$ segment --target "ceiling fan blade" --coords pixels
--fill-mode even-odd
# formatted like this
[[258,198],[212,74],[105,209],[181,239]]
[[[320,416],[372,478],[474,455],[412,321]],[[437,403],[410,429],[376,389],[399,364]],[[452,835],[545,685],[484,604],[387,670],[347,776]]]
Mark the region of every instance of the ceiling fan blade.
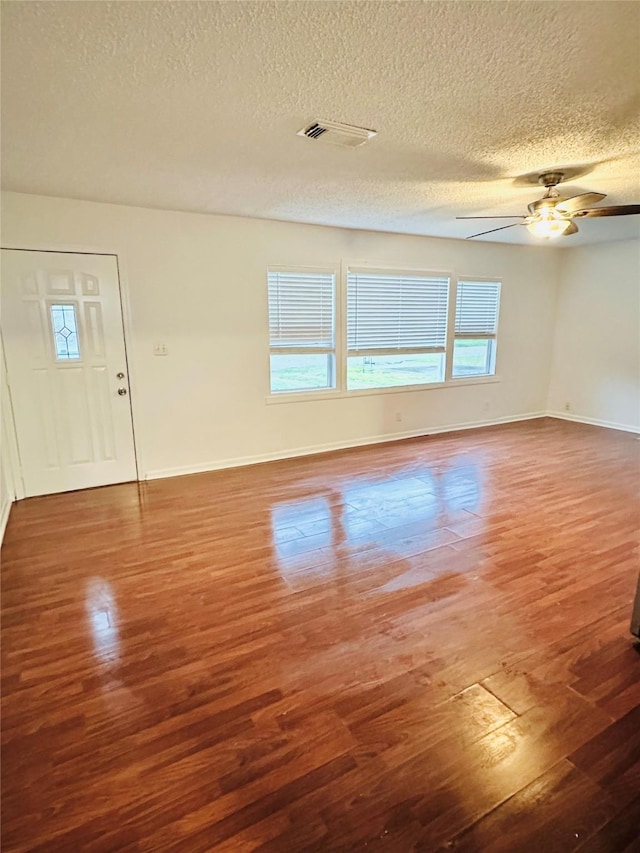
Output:
[[554,209],[563,213],[569,213],[585,209],[589,206],[598,202],[606,198],[606,194],[590,192],[578,195],[559,202]]
[[585,217],[597,217],[610,216],[629,215],[640,214],[640,204],[635,204],[631,205],[625,205],[611,206],[596,208],[581,209],[575,212],[573,215],[580,218]]
[[564,232],[562,236],[566,236],[575,233],[579,231],[578,227],[575,223],[574,221],[571,221],[569,226]]
[[504,216],[498,215],[500,216],[457,216],[456,219],[502,219],[506,218],[513,219],[522,219],[526,218],[522,215],[512,215]]
[[513,227],[524,223],[512,223],[511,225],[501,226],[501,227],[482,232],[466,237],[465,239],[470,239],[490,233],[492,233],[496,231],[503,230]]

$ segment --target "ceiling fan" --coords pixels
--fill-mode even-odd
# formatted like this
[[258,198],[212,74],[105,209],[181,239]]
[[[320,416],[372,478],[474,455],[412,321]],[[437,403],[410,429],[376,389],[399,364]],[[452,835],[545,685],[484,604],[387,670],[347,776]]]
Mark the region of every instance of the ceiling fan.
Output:
[[599,207],[589,207],[605,199],[605,194],[592,192],[580,194],[572,197],[562,197],[556,187],[564,180],[564,173],[560,171],[542,173],[538,179],[538,183],[544,186],[547,190],[543,198],[528,204],[529,215],[511,216],[460,216],[455,219],[521,219],[522,221],[470,235],[467,240],[486,234],[524,224],[531,233],[538,237],[547,238],[554,238],[575,233],[579,230],[574,220],[580,218],[640,214],[640,204]]

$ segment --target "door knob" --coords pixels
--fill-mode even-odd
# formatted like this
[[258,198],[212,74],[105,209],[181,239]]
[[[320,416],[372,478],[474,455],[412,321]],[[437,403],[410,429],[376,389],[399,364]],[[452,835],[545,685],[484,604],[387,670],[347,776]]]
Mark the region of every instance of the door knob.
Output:
[[123,396],[127,394],[127,392],[126,388],[122,387],[119,387],[117,393],[121,396]]
[[124,379],[125,375],[123,372],[119,372],[116,374],[116,378],[117,378],[120,380]]

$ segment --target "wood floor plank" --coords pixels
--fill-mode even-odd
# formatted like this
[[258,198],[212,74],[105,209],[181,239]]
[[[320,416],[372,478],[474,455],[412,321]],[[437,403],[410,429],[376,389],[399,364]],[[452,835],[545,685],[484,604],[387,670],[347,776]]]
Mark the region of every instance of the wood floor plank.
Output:
[[365,765],[361,774],[362,784],[350,788],[348,794],[339,787],[335,794],[324,792],[321,798],[310,797],[305,803],[305,809],[318,810],[331,830],[327,849],[333,849],[345,841],[354,849],[365,844],[369,845],[386,832],[388,844],[397,843],[389,817],[405,809],[421,826],[418,836],[421,848],[434,850],[554,766],[574,744],[583,745],[611,722],[608,716],[598,710],[593,717],[585,700],[568,692],[564,699],[551,707],[538,706],[475,740],[453,724],[446,739],[432,741],[428,734],[422,739],[404,740],[375,754],[377,762],[371,770]]
[[582,853],[637,853],[639,848],[640,832],[640,795],[637,795],[620,810],[602,827],[577,848]]
[[640,818],[640,655],[628,629],[639,561],[640,444],[633,435],[576,424],[541,419],[254,466],[25,500],[13,505],[2,550],[2,849],[8,853],[113,853],[225,851],[478,850],[633,850]]
[[574,752],[569,754],[568,760],[615,797],[618,803],[623,803],[640,790],[640,705],[636,707]]
[[458,853],[523,853],[542,848],[550,853],[566,853],[579,849],[581,844],[607,824],[616,812],[614,803],[599,787],[567,761],[561,761],[455,838],[438,852],[454,849]]

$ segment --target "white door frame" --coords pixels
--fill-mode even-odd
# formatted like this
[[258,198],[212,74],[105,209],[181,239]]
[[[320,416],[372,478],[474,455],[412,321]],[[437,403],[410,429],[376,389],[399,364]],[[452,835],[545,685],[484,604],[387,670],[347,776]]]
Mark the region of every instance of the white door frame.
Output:
[[[92,255],[105,255],[115,257],[117,267],[125,352],[130,392],[129,401],[131,412],[134,454],[137,482],[146,479],[146,467],[143,462],[141,450],[137,440],[137,425],[140,421],[137,412],[138,388],[130,343],[133,339],[128,281],[126,273],[126,265],[122,251],[117,248],[80,245],[76,244],[43,244],[20,243],[16,245],[1,245],[1,250],[46,252],[45,253],[66,253]],[[8,393],[5,399],[8,411],[2,413],[3,451],[5,464],[9,465],[12,482],[6,485],[14,491],[15,500],[20,500],[26,497],[22,474],[22,468],[19,454],[10,387],[4,358],[2,358],[4,377],[2,381],[6,383]],[[1,338],[0,345],[4,346]]]
[[0,453],[0,464],[4,477],[4,481],[12,500],[22,500],[26,495],[20,461],[12,402],[5,357],[4,356],[4,343],[0,334],[0,346],[3,350],[2,355],[2,376],[0,376],[0,394],[2,401],[0,432],[2,439]]

